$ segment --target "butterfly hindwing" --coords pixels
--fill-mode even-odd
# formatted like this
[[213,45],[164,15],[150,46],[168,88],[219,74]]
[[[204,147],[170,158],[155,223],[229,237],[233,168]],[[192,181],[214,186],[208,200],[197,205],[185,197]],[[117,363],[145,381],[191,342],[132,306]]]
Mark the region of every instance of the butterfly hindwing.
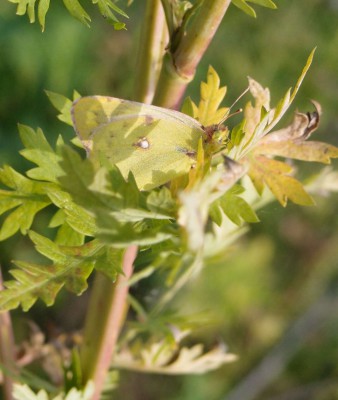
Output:
[[73,122],[76,131],[94,162],[98,163],[102,155],[112,163],[117,165],[126,178],[131,170],[140,189],[150,189],[165,183],[173,178],[188,172],[195,162],[194,158],[203,129],[196,120],[179,112],[144,104],[108,97],[97,96],[82,98],[75,102],[72,110]]

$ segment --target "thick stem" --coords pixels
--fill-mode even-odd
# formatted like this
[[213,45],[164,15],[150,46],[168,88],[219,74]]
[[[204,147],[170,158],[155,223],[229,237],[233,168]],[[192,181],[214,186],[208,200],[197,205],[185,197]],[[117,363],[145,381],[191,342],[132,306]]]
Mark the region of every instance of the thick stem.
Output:
[[156,90],[154,97],[153,104],[158,106],[165,107],[173,109],[178,109],[182,98],[184,94],[185,90],[191,79],[182,77],[178,74],[173,62],[172,56],[169,53],[165,55],[163,62],[162,67]]
[[133,245],[126,249],[123,260],[123,274],[120,274],[116,282],[114,283],[98,272],[95,280],[84,331],[84,341],[80,351],[81,363],[83,370],[83,382],[85,383],[90,380],[94,381],[95,388],[95,392],[92,400],[99,400],[115,349],[120,330],[126,316],[127,306],[128,287],[127,282],[132,274],[133,268],[133,263],[137,254],[137,246]]
[[152,101],[161,67],[163,56],[168,39],[168,34],[165,22],[163,8],[160,0],[147,0],[145,18],[141,34],[137,60],[136,74],[135,79],[135,87],[134,100],[150,104]]
[[200,7],[196,10],[196,14],[193,18],[185,34],[181,35],[182,38],[173,54],[169,54],[162,66],[158,85],[154,97],[154,104],[170,108],[178,108],[185,91],[188,84],[194,77],[197,66],[209,45],[219,26],[232,0],[204,0]]
[[[14,339],[12,326],[11,319],[10,315],[8,311],[3,311],[5,312],[0,312],[0,362],[6,369],[6,371],[3,371],[3,398],[6,400],[12,400],[13,398],[12,391],[13,393],[13,385],[12,374],[15,374],[16,371],[15,364]],[[3,290],[1,270],[0,268],[0,291]],[[10,373],[6,373],[7,370]]]
[[183,38],[174,55],[175,65],[180,76],[184,76],[192,79],[195,73],[196,68],[202,57],[207,49],[217,30],[232,0],[217,0],[209,1],[205,0],[197,12],[196,16],[186,34]]

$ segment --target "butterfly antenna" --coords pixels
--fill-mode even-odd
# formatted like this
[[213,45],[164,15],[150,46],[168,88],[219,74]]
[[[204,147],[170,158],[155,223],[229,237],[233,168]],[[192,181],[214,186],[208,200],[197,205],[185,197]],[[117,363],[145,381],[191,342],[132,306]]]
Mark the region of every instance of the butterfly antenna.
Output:
[[[223,124],[225,120],[229,118],[242,112],[243,111],[241,107],[240,109],[239,109],[232,113],[227,115],[220,121],[219,126]],[[249,89],[249,85],[240,95],[233,103],[229,108],[228,110],[230,111],[237,102],[248,92],[250,88]]]
[[233,103],[230,107],[230,109],[246,94],[249,90],[249,85],[239,96]]

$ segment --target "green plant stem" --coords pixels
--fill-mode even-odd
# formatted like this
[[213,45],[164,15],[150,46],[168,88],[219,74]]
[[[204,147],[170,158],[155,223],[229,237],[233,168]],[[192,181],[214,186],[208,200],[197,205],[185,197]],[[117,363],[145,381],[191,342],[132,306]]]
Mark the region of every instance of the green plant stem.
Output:
[[[5,368],[9,373],[3,372],[3,383],[2,387],[3,391],[3,398],[6,400],[13,400],[13,385],[12,374],[15,374],[15,364],[14,339],[12,326],[10,314],[7,310],[3,312],[0,312],[0,362]],[[0,270],[0,291],[3,290],[1,268]]]
[[176,109],[178,108],[187,86],[194,77],[197,66],[209,45],[219,26],[232,0],[204,0],[201,5],[196,11],[196,15],[192,17],[192,20],[185,34],[181,35],[181,40],[174,52],[166,55],[162,67],[153,103],[159,106]]
[[135,81],[135,85],[134,100],[150,104],[153,98],[157,82],[158,77],[161,67],[162,60],[168,38],[168,34],[165,22],[163,9],[160,0],[147,0],[145,16],[140,39],[137,62]]
[[114,283],[102,274],[97,273],[94,284],[85,326],[83,344],[80,351],[80,354],[84,384],[91,379],[94,383],[95,387],[95,392],[92,400],[99,400],[116,346],[120,330],[123,324],[126,315],[127,307],[128,287],[127,282],[133,271],[133,263],[137,254],[137,246],[133,245],[126,249],[123,260],[122,268],[123,272]]

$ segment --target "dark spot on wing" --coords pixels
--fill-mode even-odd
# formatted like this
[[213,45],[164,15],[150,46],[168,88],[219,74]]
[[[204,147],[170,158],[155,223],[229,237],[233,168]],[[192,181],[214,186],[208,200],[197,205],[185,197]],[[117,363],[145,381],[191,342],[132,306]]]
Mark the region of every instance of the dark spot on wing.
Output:
[[154,118],[149,115],[145,115],[145,124],[147,125],[151,125],[151,124],[154,120]]
[[179,152],[183,153],[189,157],[194,158],[195,158],[196,154],[196,151],[189,149],[181,147],[176,147],[176,150]]

